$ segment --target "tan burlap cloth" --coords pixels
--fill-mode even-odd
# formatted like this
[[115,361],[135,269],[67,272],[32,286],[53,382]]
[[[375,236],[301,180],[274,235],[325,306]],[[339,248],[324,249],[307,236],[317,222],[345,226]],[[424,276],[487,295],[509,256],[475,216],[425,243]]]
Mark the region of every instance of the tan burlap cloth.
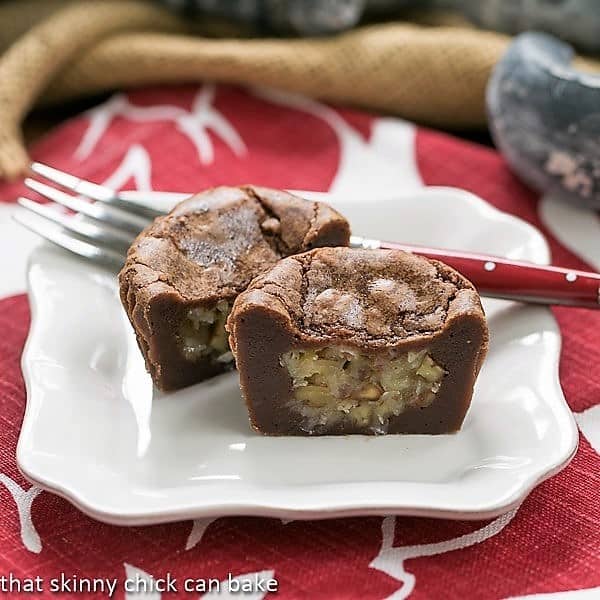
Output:
[[[272,86],[334,102],[344,103],[395,114],[414,121],[446,127],[476,127],[486,125],[484,93],[489,74],[510,41],[505,35],[473,29],[462,22],[451,22],[432,15],[419,17],[419,23],[397,22],[366,26],[334,37],[315,39],[258,39],[227,31],[221,26],[204,22],[194,25],[151,3],[140,0],[14,0],[0,5],[0,178],[15,178],[24,172],[29,162],[20,131],[22,121],[32,107],[109,90],[149,84],[207,80]],[[599,66],[588,60],[589,69]]]

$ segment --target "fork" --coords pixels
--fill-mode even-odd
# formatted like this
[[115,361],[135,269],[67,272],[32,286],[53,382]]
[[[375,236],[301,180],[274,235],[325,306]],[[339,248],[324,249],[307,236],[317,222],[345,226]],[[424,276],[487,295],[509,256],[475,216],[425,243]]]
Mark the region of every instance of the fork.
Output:
[[[76,218],[47,204],[42,204],[21,196],[17,201],[19,205],[43,220],[32,220],[16,214],[12,217],[20,224],[49,241],[95,263],[114,269],[121,269],[127,250],[136,235],[155,218],[166,213],[136,203],[113,190],[35,161],[30,168],[33,173],[62,188],[58,188],[30,177],[24,181],[27,188],[85,218]],[[376,240],[351,236],[350,247],[369,249],[399,249],[442,261],[454,268],[470,279],[482,296],[542,304],[563,305],[600,309],[600,274],[501,258],[496,256]],[[181,194],[160,192],[161,196],[172,195],[173,199],[182,198]]]

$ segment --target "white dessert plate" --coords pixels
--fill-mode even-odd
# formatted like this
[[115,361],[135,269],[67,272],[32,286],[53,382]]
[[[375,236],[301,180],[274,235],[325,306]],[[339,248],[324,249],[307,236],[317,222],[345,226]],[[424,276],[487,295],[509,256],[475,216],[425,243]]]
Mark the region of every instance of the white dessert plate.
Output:
[[[471,407],[460,433],[440,436],[358,436],[307,438],[263,437],[250,429],[234,372],[169,395],[155,391],[146,371],[131,328],[119,301],[116,276],[44,243],[31,255],[28,279],[33,318],[22,362],[27,388],[27,406],[17,451],[18,466],[32,482],[63,496],[96,519],[119,524],[137,524],[222,515],[259,515],[292,519],[322,518],[364,514],[395,514],[477,519],[495,516],[518,505],[536,484],[563,468],[575,452],[578,438],[575,422],[564,399],[558,379],[560,333],[549,309],[500,301],[484,301],[491,333],[490,351],[479,378]],[[355,235],[483,252],[543,263],[550,257],[542,234],[521,220],[500,212],[470,193],[448,188],[428,188],[380,202],[328,199],[349,218]],[[151,197],[158,206],[175,201],[173,195]]]

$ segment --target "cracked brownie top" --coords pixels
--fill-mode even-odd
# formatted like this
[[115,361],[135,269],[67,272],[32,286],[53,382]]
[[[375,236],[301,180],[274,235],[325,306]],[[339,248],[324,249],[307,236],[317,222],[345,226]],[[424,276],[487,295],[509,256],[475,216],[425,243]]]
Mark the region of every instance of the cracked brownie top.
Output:
[[238,297],[233,312],[240,314],[246,307],[261,305],[280,315],[298,338],[345,339],[350,342],[354,340],[378,346],[433,334],[443,329],[451,318],[469,313],[484,318],[478,294],[471,283],[456,271],[442,263],[397,250],[364,250],[345,248],[319,248],[281,261],[269,271],[254,281],[245,293]]
[[304,200],[286,192],[254,186],[219,187],[206,191],[178,204],[168,215],[158,218],[136,238],[129,251],[126,263],[120,275],[122,285],[139,290],[146,287],[148,293],[175,292],[183,302],[210,302],[227,297],[233,297],[246,288],[254,277],[274,264],[279,258],[317,246],[347,244],[349,237],[349,226],[344,217],[325,204]]

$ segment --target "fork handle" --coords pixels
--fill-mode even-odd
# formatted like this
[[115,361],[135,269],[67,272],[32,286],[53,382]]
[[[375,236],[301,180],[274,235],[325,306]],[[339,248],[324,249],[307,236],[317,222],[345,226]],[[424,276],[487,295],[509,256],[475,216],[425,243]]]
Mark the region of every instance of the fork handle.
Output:
[[544,266],[522,261],[517,261],[496,257],[389,242],[380,242],[378,247],[383,248],[404,250],[427,257],[440,260],[459,271],[475,285],[481,295],[497,298],[536,303],[600,309],[600,274],[552,266]]

